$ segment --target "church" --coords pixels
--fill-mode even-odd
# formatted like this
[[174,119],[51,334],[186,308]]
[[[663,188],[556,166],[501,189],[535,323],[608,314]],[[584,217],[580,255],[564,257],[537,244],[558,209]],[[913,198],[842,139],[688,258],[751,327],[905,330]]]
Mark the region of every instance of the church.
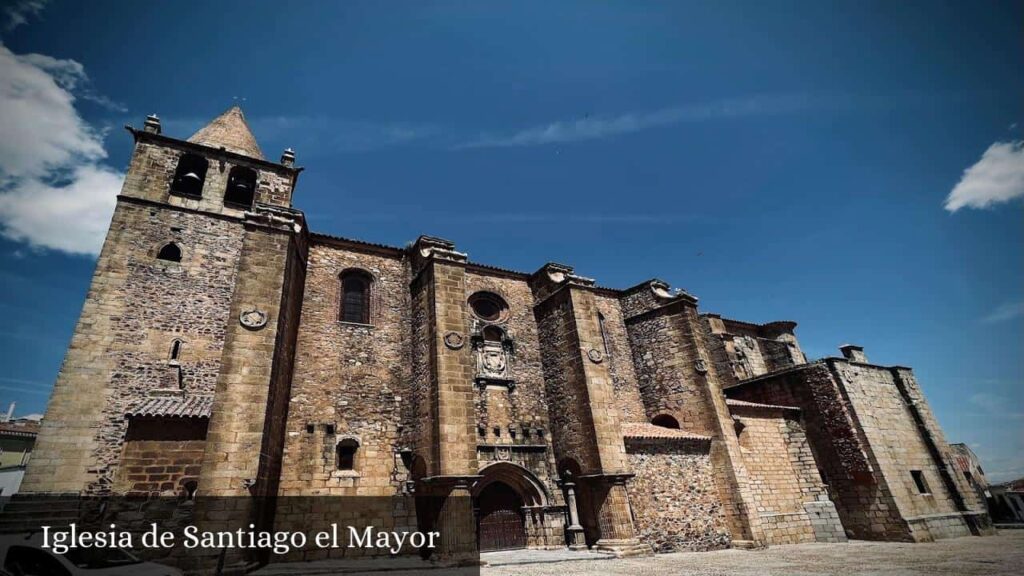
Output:
[[[479,263],[451,240],[424,235],[403,248],[313,232],[292,199],[301,171],[290,148],[276,162],[265,158],[240,109],[235,106],[186,139],[164,134],[156,115],[130,131],[135,148],[83,309],[54,388],[19,498],[44,495],[216,498],[284,503],[284,497],[369,497],[417,504],[380,512],[381,531],[426,525],[442,532],[441,554],[517,548],[604,550],[620,556],[854,539],[919,542],[993,531],[987,511],[959,467],[910,367],[873,365],[861,346],[842,346],[835,357],[807,360],[790,321],[747,322],[700,310],[695,296],[655,278],[624,288],[607,288],[566,264],[548,263],[528,272]],[[214,521],[197,510],[196,522]],[[6,513],[18,513],[17,497]],[[429,496],[438,506],[418,505]]]

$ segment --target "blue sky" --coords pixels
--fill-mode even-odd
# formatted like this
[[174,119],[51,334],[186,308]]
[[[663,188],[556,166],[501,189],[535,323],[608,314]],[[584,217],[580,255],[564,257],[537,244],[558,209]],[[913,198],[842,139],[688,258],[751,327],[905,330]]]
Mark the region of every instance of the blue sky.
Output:
[[295,199],[316,231],[399,245],[425,233],[451,239],[474,260],[531,272],[547,261],[565,262],[606,286],[626,287],[656,276],[699,296],[703,310],[756,322],[793,319],[809,356],[833,356],[844,342],[862,344],[873,362],[913,366],[950,440],[968,442],[997,480],[1024,475],[1024,217],[1022,2],[449,2],[6,2],[0,15],[0,162],[0,312],[0,403],[17,400],[20,413],[42,411],[82,304],[132,141],[120,127],[157,112],[168,135],[184,137],[234,103],[241,104],[268,158],[294,146],[304,171]]

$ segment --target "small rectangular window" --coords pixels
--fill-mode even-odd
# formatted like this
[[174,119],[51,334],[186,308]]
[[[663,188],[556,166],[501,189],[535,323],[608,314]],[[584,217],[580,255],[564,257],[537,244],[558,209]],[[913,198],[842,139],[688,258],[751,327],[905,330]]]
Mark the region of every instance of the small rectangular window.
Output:
[[916,470],[912,470],[911,473],[912,476],[918,491],[921,494],[929,494],[930,492],[925,478],[922,471]]

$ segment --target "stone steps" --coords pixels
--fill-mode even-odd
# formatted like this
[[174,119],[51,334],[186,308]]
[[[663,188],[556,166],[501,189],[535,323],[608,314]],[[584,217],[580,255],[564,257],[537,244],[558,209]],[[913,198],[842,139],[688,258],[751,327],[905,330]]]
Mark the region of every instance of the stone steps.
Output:
[[13,496],[4,506],[0,515],[0,533],[7,533],[33,531],[38,531],[42,525],[53,526],[65,526],[79,518],[81,513],[80,498],[76,495],[68,495],[48,496],[23,494]]

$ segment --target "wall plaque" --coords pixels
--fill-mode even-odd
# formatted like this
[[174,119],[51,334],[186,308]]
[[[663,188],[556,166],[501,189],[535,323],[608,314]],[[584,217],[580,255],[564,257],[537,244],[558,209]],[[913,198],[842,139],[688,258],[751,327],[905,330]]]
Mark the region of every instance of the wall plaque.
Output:
[[254,308],[249,310],[243,310],[240,316],[240,323],[245,327],[252,330],[257,330],[262,328],[267,324],[268,318],[267,313]]
[[461,349],[465,343],[465,337],[458,332],[452,331],[445,334],[444,338],[444,342],[447,347],[453,350]]

